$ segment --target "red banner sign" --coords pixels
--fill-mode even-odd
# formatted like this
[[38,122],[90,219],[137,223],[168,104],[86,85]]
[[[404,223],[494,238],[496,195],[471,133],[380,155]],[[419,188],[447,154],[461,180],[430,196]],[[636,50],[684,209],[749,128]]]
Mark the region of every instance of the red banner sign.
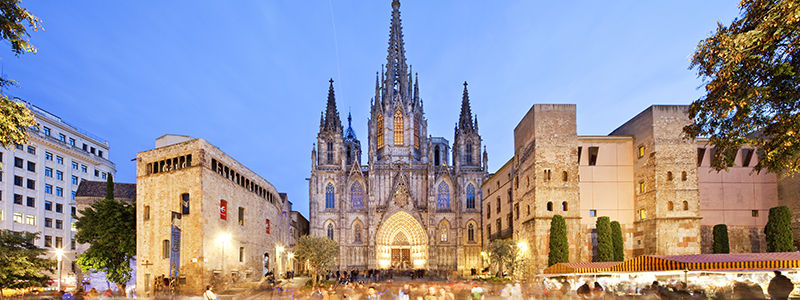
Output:
[[269,234],[270,234],[270,221],[268,218],[266,221],[266,233]]
[[225,200],[221,200],[220,203],[220,218],[223,220],[227,220],[227,201]]

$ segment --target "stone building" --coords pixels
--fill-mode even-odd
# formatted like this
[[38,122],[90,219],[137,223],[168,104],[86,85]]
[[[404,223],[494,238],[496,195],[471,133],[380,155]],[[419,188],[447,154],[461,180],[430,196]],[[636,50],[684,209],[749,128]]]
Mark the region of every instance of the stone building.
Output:
[[139,295],[152,296],[154,279],[161,275],[178,277],[183,293],[200,293],[208,283],[258,281],[268,272],[285,273],[286,247],[288,243],[290,208],[285,196],[281,197],[274,186],[205,140],[186,136],[166,135],[156,140],[156,148],[137,154],[137,284]]
[[710,161],[718,156],[704,139],[684,140],[681,129],[691,122],[687,114],[688,105],[653,105],[606,136],[578,136],[576,129],[576,105],[535,104],[514,130],[515,154],[497,173],[491,175],[481,187],[486,200],[483,204],[483,224],[487,234],[484,245],[494,239],[512,238],[529,243],[532,272],[541,271],[547,264],[550,220],[555,213],[566,218],[570,245],[570,261],[593,261],[596,257],[596,217],[607,216],[621,223],[627,258],[643,255],[668,255],[711,253],[711,228],[717,224],[728,224],[732,252],[761,252],[765,250],[763,231],[769,208],[794,202],[790,192],[797,189],[796,179],[778,179],[775,174],[751,172],[759,157],[748,147],[734,154],[737,166],[718,173],[710,169]]
[[341,250],[337,260],[340,269],[426,269],[465,274],[481,266],[480,195],[478,191],[486,176],[486,151],[481,155],[481,139],[476,118],[472,116],[466,83],[462,97],[461,113],[455,127],[452,149],[446,138],[429,135],[417,78],[413,76],[406,61],[398,0],[392,2],[392,13],[387,64],[382,74],[376,77],[375,95],[371,102],[367,125],[367,164],[361,165],[362,148],[348,118],[348,128],[344,130],[337,110],[332,81],[329,89],[327,106],[321,117],[319,134],[311,155],[312,166],[309,184],[310,214],[310,231],[312,235],[327,236],[339,243]]

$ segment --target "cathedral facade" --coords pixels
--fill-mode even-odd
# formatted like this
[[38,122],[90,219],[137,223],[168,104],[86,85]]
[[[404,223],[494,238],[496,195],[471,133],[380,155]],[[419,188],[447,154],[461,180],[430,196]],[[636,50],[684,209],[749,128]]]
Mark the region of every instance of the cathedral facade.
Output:
[[341,245],[337,262],[339,270],[360,269],[390,269],[398,270],[425,269],[467,274],[481,267],[481,203],[480,188],[487,176],[487,155],[485,149],[482,154],[477,118],[472,116],[466,82],[464,86],[461,110],[455,129],[452,147],[446,138],[429,135],[418,83],[406,61],[398,0],[392,2],[392,15],[387,63],[382,73],[376,77],[375,97],[371,101],[367,125],[366,165],[361,162],[362,146],[351,126],[352,118],[348,116],[348,127],[344,129],[337,109],[332,80],[329,90],[326,109],[322,113],[319,132],[312,153],[312,167],[309,181],[310,233],[317,236],[327,236]]

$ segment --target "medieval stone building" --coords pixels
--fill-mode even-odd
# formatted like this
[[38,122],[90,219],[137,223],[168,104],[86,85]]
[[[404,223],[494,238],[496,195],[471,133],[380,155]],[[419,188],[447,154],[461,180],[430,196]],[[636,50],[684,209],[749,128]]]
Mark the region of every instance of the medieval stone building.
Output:
[[361,143],[350,125],[352,120],[348,115],[348,128],[344,129],[337,110],[332,81],[329,90],[326,110],[322,114],[316,143],[312,153],[312,167],[309,187],[311,235],[330,237],[341,245],[338,268],[425,269],[467,273],[481,266],[480,207],[479,189],[487,175],[485,149],[482,156],[478,123],[471,112],[466,82],[464,88],[460,117],[455,128],[451,159],[449,155],[451,146],[445,138],[428,135],[419,85],[406,62],[398,0],[392,2],[393,7],[387,62],[384,72],[376,80],[375,94],[368,119],[367,164],[361,165]]

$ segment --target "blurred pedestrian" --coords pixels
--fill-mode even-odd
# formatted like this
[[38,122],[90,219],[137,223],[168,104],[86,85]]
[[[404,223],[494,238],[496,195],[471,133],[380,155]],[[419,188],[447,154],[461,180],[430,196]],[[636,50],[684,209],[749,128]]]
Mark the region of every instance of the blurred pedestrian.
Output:
[[794,288],[794,285],[789,278],[784,275],[782,275],[780,271],[774,271],[775,275],[769,284],[768,289],[768,293],[772,299],[779,300],[786,300]]

